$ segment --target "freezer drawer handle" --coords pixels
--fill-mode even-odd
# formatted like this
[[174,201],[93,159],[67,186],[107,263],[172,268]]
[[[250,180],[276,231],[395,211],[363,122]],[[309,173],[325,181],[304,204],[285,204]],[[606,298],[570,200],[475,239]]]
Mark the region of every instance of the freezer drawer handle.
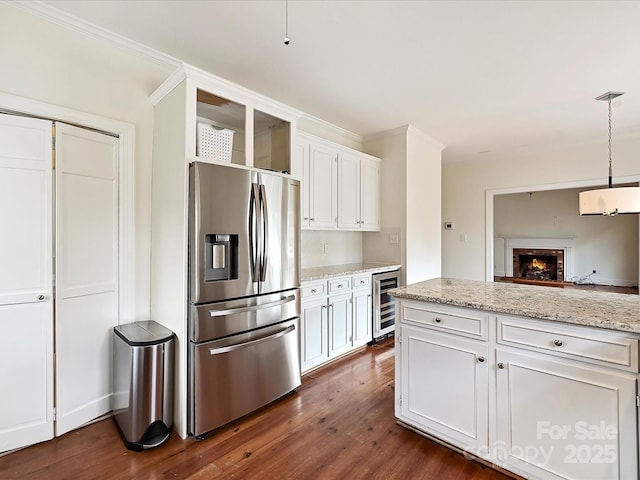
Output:
[[242,313],[261,309],[265,308],[269,308],[285,304],[295,300],[295,295],[290,295],[275,301],[261,304],[242,307],[236,308],[216,310],[209,310],[210,317],[214,317]]
[[271,335],[254,340],[224,347],[214,348],[209,349],[209,354],[214,355],[226,353],[247,347],[252,346],[265,341],[274,339],[279,338],[295,330],[295,325],[291,325]]

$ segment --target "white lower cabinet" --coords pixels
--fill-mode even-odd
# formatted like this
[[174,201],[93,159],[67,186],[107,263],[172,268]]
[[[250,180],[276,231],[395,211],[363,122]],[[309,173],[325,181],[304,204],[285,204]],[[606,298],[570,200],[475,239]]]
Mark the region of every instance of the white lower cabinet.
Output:
[[496,379],[497,443],[491,446],[497,461],[501,466],[520,474],[533,474],[535,478],[550,479],[567,478],[585,480],[620,480],[637,478],[636,374],[578,364],[537,353],[508,351],[499,348],[496,353],[497,370]]
[[[362,288],[355,288],[355,283],[352,297],[353,307],[353,347],[359,347],[365,345],[372,340],[372,296],[371,285],[369,281],[368,287]],[[369,280],[372,277],[368,276]]]
[[314,298],[301,302],[301,308],[302,312],[301,319],[300,347],[301,357],[301,371],[308,370],[325,362],[328,357],[328,326],[327,303],[326,295],[319,298]]
[[371,274],[334,278],[328,281],[304,282],[302,286],[300,347],[301,353],[301,369],[303,373],[322,364],[334,359],[366,344],[372,340],[372,317]]
[[396,415],[402,422],[471,454],[524,477],[537,479],[622,480],[638,478],[638,337],[632,334],[538,320],[499,316],[490,313],[400,299],[398,307],[401,319],[396,331]]
[[421,327],[403,326],[400,340],[403,361],[400,411],[405,419],[410,420],[414,425],[438,434],[446,441],[462,448],[472,447],[479,448],[488,443],[488,377],[489,371],[487,363],[488,345],[482,342],[432,331]]

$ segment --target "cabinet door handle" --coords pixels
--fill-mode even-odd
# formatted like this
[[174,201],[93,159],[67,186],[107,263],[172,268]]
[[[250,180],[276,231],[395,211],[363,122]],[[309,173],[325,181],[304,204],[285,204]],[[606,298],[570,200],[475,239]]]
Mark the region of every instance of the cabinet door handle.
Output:
[[497,365],[499,369],[504,369],[505,367],[504,363],[500,362]]
[[317,289],[311,289],[311,293],[317,293]]
[[38,300],[40,301],[45,300],[45,296],[41,294],[41,295],[38,296]]
[[315,218],[310,218],[311,221],[315,221]]
[[436,317],[435,320],[436,323],[441,323],[442,321],[442,319],[438,317]]
[[479,363],[483,363],[485,362],[485,358],[483,356],[479,356],[478,355],[477,360]]
[[557,339],[553,341],[553,343],[556,347],[560,347],[563,346],[563,341],[558,339]]
[[309,220],[309,217],[303,217],[303,220]]
[[327,305],[323,305],[322,304],[321,309],[327,309]]

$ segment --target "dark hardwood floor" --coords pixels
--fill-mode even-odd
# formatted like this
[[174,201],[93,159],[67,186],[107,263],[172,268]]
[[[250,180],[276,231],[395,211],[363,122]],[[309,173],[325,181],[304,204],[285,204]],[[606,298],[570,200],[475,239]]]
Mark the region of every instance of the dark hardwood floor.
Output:
[[301,388],[274,404],[221,429],[203,440],[182,439],[174,433],[168,441],[160,447],[143,452],[132,452],[125,448],[111,419],[103,420],[55,439],[0,457],[0,479],[216,479],[380,479],[505,480],[505,476],[396,424],[393,411],[394,399],[394,353],[392,340],[359,351],[304,377]]

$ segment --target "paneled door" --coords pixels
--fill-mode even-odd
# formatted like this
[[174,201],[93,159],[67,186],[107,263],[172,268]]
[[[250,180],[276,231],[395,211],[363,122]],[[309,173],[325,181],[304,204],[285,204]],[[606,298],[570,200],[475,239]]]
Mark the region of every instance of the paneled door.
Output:
[[7,451],[53,438],[54,407],[53,394],[53,361],[52,208],[52,125],[50,121],[0,114],[0,296],[0,379],[2,392],[0,396],[0,452]]
[[118,227],[117,167],[118,153],[118,138],[64,124],[56,123],[56,300],[55,304],[56,354],[56,435],[60,435],[108,412],[111,398],[112,328],[118,324]]

